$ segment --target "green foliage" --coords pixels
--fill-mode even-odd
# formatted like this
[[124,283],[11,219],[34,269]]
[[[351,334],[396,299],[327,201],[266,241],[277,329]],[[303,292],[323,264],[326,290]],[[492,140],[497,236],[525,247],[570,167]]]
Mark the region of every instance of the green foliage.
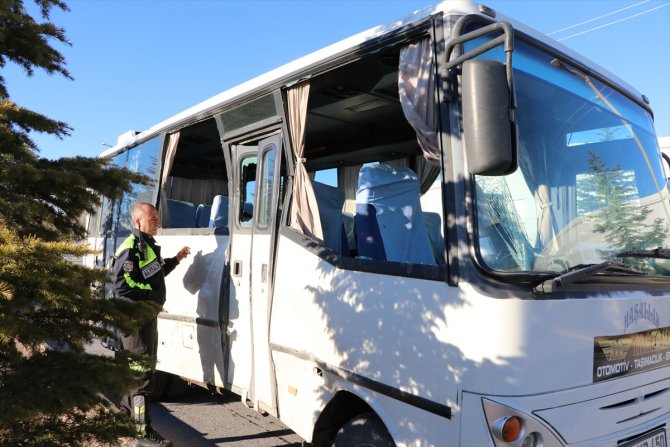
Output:
[[[59,0],[33,0],[40,9],[42,18],[48,21],[38,23],[25,10],[23,0],[0,0],[0,68],[4,67],[7,61],[13,62],[23,67],[29,76],[34,73],[34,68],[44,69],[49,74],[59,73],[71,79],[71,77],[65,66],[65,61],[62,54],[49,45],[49,39],[55,39],[64,44],[69,44],[65,36],[64,30],[56,26],[48,20],[52,8],[57,7],[65,11],[68,11],[67,5]],[[0,76],[0,96],[8,97],[3,78]]]
[[[0,208],[6,224],[24,236],[34,235],[46,240],[78,240],[85,232],[78,220],[72,218],[94,210],[100,201],[100,195],[116,199],[125,191],[131,191],[130,182],[143,182],[143,176],[109,164],[108,160],[79,157],[53,160],[37,158],[28,161],[0,160]],[[39,200],[26,201],[25,197],[33,197]]]
[[[119,436],[132,434],[132,425],[126,416],[113,410],[102,395],[103,391],[120,394],[137,382],[138,378],[128,367],[128,359],[122,355],[112,358],[87,354],[85,347],[95,336],[114,336],[106,327],[117,327],[125,334],[134,331],[144,321],[157,313],[156,305],[116,299],[101,299],[108,273],[102,269],[88,268],[75,261],[94,252],[80,241],[85,232],[79,220],[83,213],[93,211],[102,196],[117,198],[132,188],[133,183],[146,181],[142,175],[112,166],[105,160],[79,157],[50,160],[39,157],[36,146],[30,137],[30,132],[42,132],[64,138],[72,131],[67,124],[21,107],[11,100],[0,71],[0,446],[84,446],[92,442],[115,443]],[[59,0],[35,0],[43,20],[38,22],[26,12],[23,0],[0,0],[0,70],[9,62],[22,66],[29,77],[37,69],[71,78],[61,54],[50,45],[50,40],[69,44],[62,29],[49,22],[50,11],[55,7],[67,11],[67,6]]]
[[[607,167],[597,155],[591,153],[588,162],[594,174],[594,200],[597,209],[589,219],[594,222],[594,232],[604,234],[604,239],[609,245],[608,250],[598,250],[598,254],[604,259],[613,259],[619,252],[650,249],[662,246],[666,238],[667,226],[661,218],[656,218],[649,222],[649,215],[652,211],[649,207],[636,205],[637,194],[624,172],[619,166]],[[647,258],[627,258],[626,262],[641,270],[646,271],[654,261]]]

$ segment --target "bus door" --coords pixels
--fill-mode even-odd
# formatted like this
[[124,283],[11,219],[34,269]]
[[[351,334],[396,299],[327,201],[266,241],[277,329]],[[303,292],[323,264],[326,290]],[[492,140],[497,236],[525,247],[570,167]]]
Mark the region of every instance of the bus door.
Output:
[[256,205],[254,211],[251,269],[251,278],[253,350],[253,397],[254,407],[259,411],[266,411],[277,417],[277,409],[274,372],[269,343],[269,332],[271,305],[272,277],[271,273],[273,248],[273,234],[276,227],[275,223],[280,179],[280,168],[282,141],[281,134],[276,134],[259,142],[258,155],[259,164],[256,183]]
[[258,146],[232,145],[234,187],[230,204],[231,210],[229,219],[230,239],[229,247],[230,253],[230,293],[227,330],[230,344],[227,366],[227,382],[232,385],[232,390],[242,396],[242,400],[246,402],[251,386],[252,360],[251,327],[251,294],[250,287],[253,211],[255,199],[255,192]]
[[[245,400],[252,404],[255,409],[276,415],[276,397],[274,376],[269,345],[269,328],[271,297],[272,240],[275,227],[280,175],[280,166],[282,142],[281,134],[276,134],[260,141],[251,152],[249,147],[238,146],[234,148],[239,176],[235,200],[237,223],[236,234],[232,236],[231,255],[231,269],[232,281],[240,311],[238,321],[243,318],[242,308],[247,309],[248,327],[247,334],[241,335],[241,328],[247,324],[241,321],[232,323],[235,335],[231,337],[233,349],[235,341],[250,338],[250,375]],[[237,366],[235,357],[242,359],[243,354],[231,349],[231,366]],[[247,296],[247,303],[242,304],[243,296]],[[234,328],[239,322],[238,329]]]

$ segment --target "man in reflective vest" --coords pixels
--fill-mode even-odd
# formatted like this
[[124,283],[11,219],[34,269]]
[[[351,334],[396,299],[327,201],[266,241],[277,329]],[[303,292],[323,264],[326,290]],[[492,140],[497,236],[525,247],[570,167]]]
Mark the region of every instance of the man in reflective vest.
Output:
[[[147,203],[137,203],[131,213],[133,232],[119,247],[114,257],[112,272],[116,296],[138,301],[152,301],[162,306],[166,299],[166,290],[164,277],[168,274],[185,258],[191,253],[189,247],[183,247],[175,257],[163,259],[154,238],[160,225],[159,215],[155,207]],[[131,390],[123,397],[121,405],[129,411],[136,425],[137,435],[134,446],[138,447],[151,446],[172,446],[171,442],[163,439],[150,425],[149,408],[147,397],[153,390],[153,368],[146,365],[133,363],[130,367],[145,373],[145,380],[136,388]],[[157,315],[140,328],[138,334],[125,335],[122,339],[123,348],[128,351],[149,356],[152,365],[157,351]]]

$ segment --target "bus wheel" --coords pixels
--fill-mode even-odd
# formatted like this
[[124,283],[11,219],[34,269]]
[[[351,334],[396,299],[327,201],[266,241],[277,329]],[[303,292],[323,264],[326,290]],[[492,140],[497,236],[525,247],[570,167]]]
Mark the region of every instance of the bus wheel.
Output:
[[357,416],[348,421],[336,434],[332,447],[395,447],[395,443],[381,420],[373,413],[366,413]]

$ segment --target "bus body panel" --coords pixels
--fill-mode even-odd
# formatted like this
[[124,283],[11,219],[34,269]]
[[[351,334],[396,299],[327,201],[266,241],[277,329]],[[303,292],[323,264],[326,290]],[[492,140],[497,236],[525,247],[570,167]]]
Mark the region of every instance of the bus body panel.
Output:
[[[667,377],[667,370],[660,368],[644,373],[644,377],[629,377],[594,385],[578,387],[557,392],[516,396],[498,396],[464,392],[462,399],[462,408],[461,445],[490,445],[491,436],[486,430],[487,422],[483,408],[485,400],[492,400],[519,411],[530,421],[528,430],[545,430],[544,446],[576,445],[615,446],[618,440],[627,438],[668,423],[670,411],[670,400],[666,399],[670,388],[670,381]],[[646,384],[643,388],[639,387],[639,379],[644,379]],[[640,397],[654,393],[660,394],[642,399]]]
[[[446,314],[451,316],[442,336],[447,340],[457,340],[463,358],[462,370],[478,372],[458,378],[464,390],[475,390],[483,394],[535,394],[592,384],[599,371],[594,371],[594,345],[596,337],[621,336],[670,326],[670,302],[666,296],[641,292],[613,292],[606,294],[593,293],[590,297],[551,299],[505,299],[484,296],[468,283],[458,285],[462,292],[463,305],[449,305]],[[657,322],[640,318],[626,327],[627,316],[635,306],[643,306],[660,317]],[[600,369],[600,379],[606,379]]]
[[[250,299],[250,285],[248,280],[250,272],[251,234],[237,234],[231,248],[231,278],[228,331],[230,335],[229,366],[227,374],[227,383],[231,384],[235,390],[243,394],[248,392],[251,386],[252,374],[252,358],[253,354],[251,342]],[[235,272],[236,267],[240,269]]]
[[[270,342],[274,351],[282,351],[283,355],[275,354],[274,359],[278,379],[279,409],[282,418],[291,421],[319,411],[326,405],[326,399],[333,391],[329,381],[326,389],[318,390],[324,379],[314,378],[314,368],[323,369],[323,375],[351,373],[448,407],[456,402],[457,374],[447,368],[447,364],[459,363],[460,354],[454,345],[441,338],[441,334],[448,323],[445,315],[446,303],[459,301],[458,290],[438,281],[374,274],[336,268],[299,244],[282,234],[279,241],[270,333]],[[286,352],[311,361],[297,370],[292,369],[295,362]],[[299,417],[291,408],[310,408]],[[357,388],[356,395],[366,388]]]
[[[230,342],[229,359],[229,365],[227,383],[231,385],[233,390],[241,394],[244,401],[254,398],[248,394],[253,391],[253,369],[254,355],[251,293],[252,257],[252,229],[248,227],[242,227],[238,213],[233,211],[229,226],[231,231],[230,252],[230,301],[228,307],[229,316],[228,329]],[[233,210],[242,210],[245,205],[245,199],[242,195],[239,167],[242,160],[253,160],[252,164],[256,164],[256,155],[258,148],[254,146],[234,146],[232,152],[235,176],[235,189],[230,206]]]
[[191,255],[180,262],[173,272],[165,278],[167,294],[163,312],[159,316],[159,337],[157,369],[175,374],[199,383],[208,383],[224,388],[225,377],[222,341],[222,326],[220,322],[220,298],[228,295],[221,290],[228,236],[209,234],[187,235],[177,235],[159,234],[156,238],[161,248],[161,254],[165,257],[170,257],[185,245],[191,248]]
[[251,259],[251,274],[249,278],[251,293],[251,310],[253,343],[253,400],[256,407],[276,416],[277,410],[274,369],[272,365],[269,338],[269,329],[271,313],[270,305],[271,301],[272,279],[271,271],[273,250],[272,246],[277,196],[279,188],[279,160],[281,160],[282,135],[279,133],[263,139],[258,144],[258,166],[256,176],[256,188],[254,204],[254,224]]

